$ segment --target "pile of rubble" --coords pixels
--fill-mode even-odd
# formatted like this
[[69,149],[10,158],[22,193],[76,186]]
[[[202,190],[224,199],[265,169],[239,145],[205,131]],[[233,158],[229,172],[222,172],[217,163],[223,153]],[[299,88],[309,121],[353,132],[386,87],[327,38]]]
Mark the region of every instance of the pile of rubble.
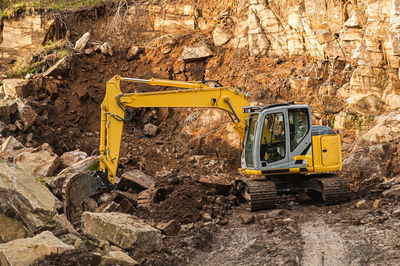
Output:
[[[117,190],[86,201],[79,225],[73,226],[62,212],[62,204],[59,199],[61,186],[66,175],[87,169],[96,161],[96,157],[87,157],[84,153],[77,151],[67,153],[60,157],[51,152],[50,147],[40,147],[39,149],[25,148],[12,137],[3,144],[2,155],[15,156],[7,161],[0,161],[0,182],[1,211],[0,228],[8,228],[8,230],[0,230],[0,261],[5,265],[30,264],[49,255],[82,250],[90,254],[84,260],[99,261],[106,266],[108,263],[128,265],[136,264],[134,259],[141,259],[147,254],[160,251],[163,247],[163,235],[176,235],[181,230],[189,230],[202,223],[223,224],[223,215],[229,206],[228,197],[220,196],[206,196],[205,187],[191,180],[189,188],[183,178],[170,173],[161,173],[154,179],[137,170],[125,173],[121,178]],[[56,170],[67,166],[58,175],[51,177]],[[19,161],[23,154],[27,161]],[[170,185],[164,186],[168,182],[177,186]],[[190,188],[200,190],[191,192]],[[76,163],[76,157],[81,159]],[[187,211],[186,216],[181,214]],[[182,183],[181,188],[177,183]]]

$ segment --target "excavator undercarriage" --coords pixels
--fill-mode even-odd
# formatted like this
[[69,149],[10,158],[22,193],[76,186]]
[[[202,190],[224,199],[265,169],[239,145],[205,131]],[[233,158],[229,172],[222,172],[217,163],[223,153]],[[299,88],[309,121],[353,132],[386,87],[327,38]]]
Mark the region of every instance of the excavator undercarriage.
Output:
[[299,174],[297,175],[291,175],[269,176],[265,178],[251,179],[244,179],[236,180],[234,186],[234,191],[244,202],[243,206],[251,211],[257,211],[267,209],[274,208],[279,201],[279,195],[290,192],[306,192],[312,199],[322,199],[325,205],[337,204],[351,200],[352,193],[347,180],[334,174],[325,174],[303,175]]

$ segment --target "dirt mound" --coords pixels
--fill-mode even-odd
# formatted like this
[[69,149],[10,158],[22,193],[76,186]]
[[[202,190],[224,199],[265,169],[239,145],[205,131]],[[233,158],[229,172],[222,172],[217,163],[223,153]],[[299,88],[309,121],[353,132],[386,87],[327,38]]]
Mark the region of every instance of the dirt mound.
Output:
[[32,264],[34,266],[44,265],[45,266],[61,265],[66,266],[80,265],[95,266],[99,265],[102,259],[101,256],[92,253],[82,249],[78,249],[74,250],[68,251],[60,254],[54,254],[46,257],[37,261]]

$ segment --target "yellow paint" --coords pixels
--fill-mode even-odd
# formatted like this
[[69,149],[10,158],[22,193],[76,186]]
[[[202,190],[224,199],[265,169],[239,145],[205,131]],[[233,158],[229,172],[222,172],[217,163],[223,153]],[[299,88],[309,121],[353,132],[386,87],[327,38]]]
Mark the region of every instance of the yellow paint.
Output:
[[239,168],[238,170],[240,174],[247,175],[264,175],[261,172],[261,170],[255,170],[251,169]]
[[[313,169],[314,167],[313,172],[328,172],[337,171],[342,169],[342,163],[341,146],[340,135],[338,134],[336,135],[327,135],[313,136],[312,139]],[[326,152],[323,151],[326,150]]]

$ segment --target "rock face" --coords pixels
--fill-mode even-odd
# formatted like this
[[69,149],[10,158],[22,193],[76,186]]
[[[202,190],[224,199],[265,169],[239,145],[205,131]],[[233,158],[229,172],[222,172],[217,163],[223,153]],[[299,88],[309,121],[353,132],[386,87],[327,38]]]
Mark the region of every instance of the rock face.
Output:
[[11,211],[19,215],[19,217],[31,231],[35,231],[40,228],[45,227],[51,227],[55,226],[56,220],[56,200],[49,190],[32,176],[30,175],[24,170],[0,160],[0,212]]
[[54,23],[54,20],[47,20],[47,24],[43,25],[43,21],[41,15],[37,14],[32,16],[24,16],[17,19],[4,20],[4,24],[0,31],[1,38],[0,36],[0,65],[11,62],[22,54],[28,54],[32,51],[40,47],[45,39],[47,29]]
[[362,134],[361,140],[372,144],[382,143],[386,143],[399,137],[400,137],[400,115],[396,113],[391,113],[384,116],[380,116],[375,119],[375,123],[376,125],[363,135]]
[[[292,85],[301,83],[304,90],[309,92],[313,86],[320,90],[320,95],[333,96],[339,108],[334,113],[335,128],[340,129],[345,127],[348,119],[356,113],[357,118],[390,110],[397,110],[400,106],[399,80],[400,50],[400,4],[395,0],[369,1],[314,0],[296,1],[276,1],[248,0],[237,2],[232,6],[227,3],[218,3],[219,9],[214,1],[198,1],[194,4],[172,6],[168,3],[160,4],[144,3],[140,7],[133,6],[129,9],[127,20],[134,23],[142,18],[139,29],[141,34],[154,34],[155,30],[163,34],[184,33],[195,30],[211,32],[215,46],[222,46],[228,49],[240,49],[254,57],[272,56],[287,57],[306,54],[315,60],[320,65],[330,60],[335,60],[344,64],[341,68],[348,78],[339,85],[335,79],[334,86],[325,89],[318,83],[320,76],[315,79],[293,80]],[[195,44],[185,48],[182,58],[186,61],[202,59],[211,56],[211,51],[204,45]],[[213,79],[211,70],[208,78]],[[323,68],[317,67],[323,72]]]
[[132,250],[133,254],[140,255],[147,254],[161,249],[162,245],[161,232],[144,223],[141,219],[131,215],[113,212],[109,213],[94,213],[84,212],[82,216],[82,228],[83,232],[99,240],[107,240],[116,245],[122,248]]
[[73,246],[67,245],[57,238],[49,231],[46,231],[36,236],[31,238],[19,239],[11,241],[5,244],[0,244],[0,265],[8,266],[9,265],[28,265],[32,264],[35,260],[40,259],[46,256],[54,253],[59,254],[65,251],[69,250],[74,249]]

